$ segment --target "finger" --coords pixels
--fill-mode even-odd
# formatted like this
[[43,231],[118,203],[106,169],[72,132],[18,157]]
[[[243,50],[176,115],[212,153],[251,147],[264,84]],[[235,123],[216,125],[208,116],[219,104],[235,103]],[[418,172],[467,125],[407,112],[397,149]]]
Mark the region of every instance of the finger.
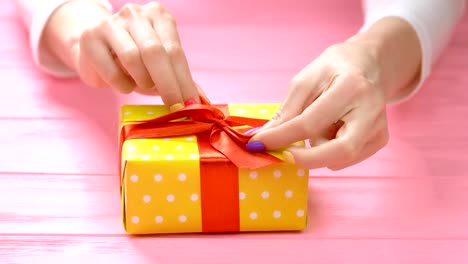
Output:
[[378,133],[376,137],[365,145],[363,149],[356,158],[350,161],[343,163],[339,163],[331,165],[328,166],[329,169],[334,170],[334,171],[339,170],[355,165],[364,161],[375,154],[384,147],[385,147],[388,142],[388,133],[384,130],[383,130],[379,133]]
[[[207,103],[211,103],[211,102],[207,96],[205,91],[201,88],[201,86],[196,83],[195,83],[199,94]],[[201,103],[201,100],[200,101]]]
[[183,98],[184,102],[188,100],[195,101],[196,103],[200,103],[198,89],[192,77],[191,73],[185,53],[183,50],[174,20],[169,14],[165,14],[162,18],[154,22],[154,26],[168,55]]
[[306,149],[291,148],[286,154],[291,160],[301,166],[305,166],[309,168],[316,168],[327,167],[333,164],[346,163],[351,161],[359,157],[361,150],[369,140],[371,136],[375,134],[375,117],[370,115],[366,116],[358,110],[352,111],[343,118],[347,120],[337,132],[337,138],[320,145]]
[[130,75],[136,84],[136,86],[145,87],[149,85],[153,86],[151,79],[146,76],[149,76],[142,62],[139,52],[138,48],[134,41],[130,35],[125,29],[121,27],[114,26],[109,28],[106,32],[105,36],[109,46],[111,47],[111,51],[115,54],[114,59],[118,65],[126,75]]
[[143,62],[161,97],[164,103],[172,108],[174,107],[181,108],[183,102],[183,98],[174,72],[169,57],[164,48],[160,38],[149,21],[145,19],[137,19],[129,27],[130,34],[135,41],[140,51]]
[[326,143],[331,140],[335,139],[337,137],[337,133],[343,125],[345,123],[341,121],[338,122],[332,125],[327,129],[323,131],[322,132],[319,137],[309,139],[309,143],[311,147],[313,147],[321,145]]
[[[329,78],[329,73],[325,68],[318,69],[314,62],[312,63],[294,77],[291,81],[288,88],[288,92],[283,102],[278,110],[269,122],[259,129],[254,132],[258,134],[263,131],[280,125],[288,121],[301,114],[307,106],[311,104],[320,94],[322,90],[323,90],[333,82],[334,78]],[[328,80],[327,82],[323,82],[322,80]]]
[[[85,32],[80,40],[80,50],[81,54],[79,63],[86,67],[83,63],[89,61],[94,69],[102,80],[103,80],[109,85],[116,88],[123,93],[128,93],[132,91],[135,86],[134,81],[129,76],[125,75],[121,68],[117,66],[113,58],[109,47],[105,41],[99,38],[97,38],[94,32]],[[85,71],[89,71],[87,68]]]
[[95,71],[93,66],[89,66],[93,64],[87,57],[83,55],[80,49],[80,42],[72,46],[72,53],[74,64],[75,70],[76,68],[82,81],[86,84],[93,87],[107,87],[110,85],[100,78],[99,74]]
[[321,133],[351,110],[351,104],[354,98],[347,95],[345,89],[347,85],[344,78],[337,77],[329,90],[318,98],[299,115],[290,120],[270,129],[262,131],[253,137],[251,141],[261,142],[265,145],[266,149],[278,149],[293,143],[310,138],[314,139],[319,137]]
[[136,87],[134,91],[140,94],[148,96],[159,96],[159,94],[157,90],[155,89],[145,89],[138,87]]
[[[361,162],[369,157],[375,153],[379,149],[383,147],[387,144],[389,138],[389,134],[387,125],[387,121],[386,112],[382,111],[378,116],[374,122],[372,122],[372,130],[368,132],[370,141],[366,143],[363,150],[357,156],[357,157],[349,161],[343,161],[332,164],[328,167],[333,170],[338,170]],[[374,152],[372,151],[377,148]]]

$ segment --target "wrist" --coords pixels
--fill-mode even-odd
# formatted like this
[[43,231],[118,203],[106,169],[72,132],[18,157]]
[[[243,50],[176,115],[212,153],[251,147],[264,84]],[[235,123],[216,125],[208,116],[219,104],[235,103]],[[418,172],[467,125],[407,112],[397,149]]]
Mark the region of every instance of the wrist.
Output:
[[71,69],[76,70],[74,61],[76,50],[79,45],[80,38],[83,32],[89,28],[96,26],[102,21],[110,16],[111,12],[95,0],[73,0],[63,4],[53,12],[44,28],[43,36],[41,41],[44,48],[46,49]]
[[368,52],[370,56],[374,58],[380,72],[381,80],[381,85],[386,97],[387,101],[391,101],[396,98],[404,96],[410,93],[414,87],[413,83],[419,80],[421,64],[421,50],[418,37],[412,27],[407,22],[395,17],[388,17],[378,21],[367,30],[352,37],[347,41],[356,43],[364,47]]

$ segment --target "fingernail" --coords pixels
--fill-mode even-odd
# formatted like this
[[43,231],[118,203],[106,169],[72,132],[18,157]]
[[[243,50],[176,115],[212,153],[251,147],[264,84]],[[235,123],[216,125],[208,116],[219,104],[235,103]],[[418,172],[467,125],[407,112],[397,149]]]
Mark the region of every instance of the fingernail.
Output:
[[266,147],[262,142],[254,141],[246,144],[246,149],[251,152],[261,152],[266,150]]
[[256,127],[249,130],[245,132],[244,131],[244,135],[249,135],[257,131],[263,127],[264,126],[258,126],[260,127]]
[[169,107],[169,111],[171,112],[175,112],[184,108],[184,107],[181,103],[177,103]]
[[185,107],[186,106],[189,106],[197,103],[195,99],[191,98],[187,100],[184,102]]
[[294,157],[291,152],[287,151],[283,151],[283,153],[282,153],[284,158],[286,161],[287,162],[293,164],[295,164],[295,160]]

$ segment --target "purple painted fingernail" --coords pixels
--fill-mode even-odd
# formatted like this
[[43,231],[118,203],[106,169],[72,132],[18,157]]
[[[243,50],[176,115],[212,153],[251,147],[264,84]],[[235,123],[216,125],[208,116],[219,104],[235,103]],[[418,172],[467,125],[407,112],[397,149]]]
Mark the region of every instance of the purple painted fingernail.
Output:
[[246,149],[251,152],[261,152],[266,150],[266,147],[262,142],[254,141],[246,144]]
[[263,127],[261,125],[260,127],[256,127],[249,130],[245,132],[244,131],[244,135],[249,135],[257,131],[261,128]]

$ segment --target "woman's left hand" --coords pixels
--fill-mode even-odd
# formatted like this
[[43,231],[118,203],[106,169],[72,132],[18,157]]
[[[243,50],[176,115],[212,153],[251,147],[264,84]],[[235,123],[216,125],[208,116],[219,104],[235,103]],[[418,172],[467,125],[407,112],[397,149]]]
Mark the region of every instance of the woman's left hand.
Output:
[[359,44],[350,42],[345,42],[331,47],[294,77],[290,84],[288,94],[274,118],[263,127],[259,129],[247,145],[247,149],[258,151],[282,148],[299,141],[309,139],[311,147],[307,148],[293,147],[286,149],[283,153],[286,160],[306,168],[314,168],[327,167],[333,170],[338,170],[358,163],[368,158],[385,146],[388,140],[387,118],[385,109],[386,103],[380,66],[371,49]]

